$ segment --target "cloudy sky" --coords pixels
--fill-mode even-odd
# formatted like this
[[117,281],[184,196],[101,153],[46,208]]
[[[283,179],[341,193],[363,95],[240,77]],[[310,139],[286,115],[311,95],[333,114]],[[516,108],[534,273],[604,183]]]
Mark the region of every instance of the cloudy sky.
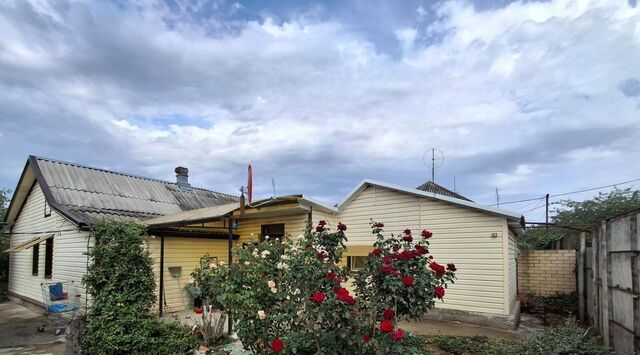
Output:
[[[436,182],[452,189],[455,175],[457,191],[480,203],[494,203],[496,186],[503,201],[528,198],[640,178],[640,7],[635,1],[601,0],[533,2],[483,1],[334,1],[232,2],[228,1],[108,2],[80,1],[8,0],[0,4],[0,187],[14,188],[29,153],[141,175],[172,180],[175,165],[189,166],[192,184],[234,194],[246,181],[246,166],[253,163],[256,195],[262,198],[271,195],[271,178],[275,179],[278,194],[303,193],[334,204],[365,177],[414,187],[431,177],[422,157],[433,146],[444,152],[444,164],[437,170]],[[521,213],[538,206],[535,201],[508,206]],[[540,219],[541,208],[527,214],[529,219]],[[571,195],[579,200],[594,194]]]

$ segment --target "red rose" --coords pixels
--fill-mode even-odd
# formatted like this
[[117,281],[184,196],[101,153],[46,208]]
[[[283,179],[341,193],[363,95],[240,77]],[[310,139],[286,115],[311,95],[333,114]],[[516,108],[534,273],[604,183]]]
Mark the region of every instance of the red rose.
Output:
[[413,258],[414,256],[412,253],[406,250],[405,250],[401,252],[398,257],[401,260],[409,260]]
[[330,280],[337,283],[341,283],[342,281],[342,279],[336,276],[335,273],[331,272],[328,272],[326,276]]
[[284,344],[279,338],[275,338],[272,342],[271,345],[271,349],[276,353],[278,353],[284,350],[285,345]]
[[319,225],[316,228],[316,232],[319,233],[321,233],[324,229],[324,227]]
[[347,226],[344,224],[340,222],[339,224],[338,222],[337,228],[339,231],[343,231],[347,230]]
[[387,333],[393,331],[393,330],[395,327],[393,323],[391,321],[387,320],[384,320],[380,323],[379,328],[382,332],[383,332]]
[[391,263],[391,259],[390,259],[387,257],[383,257],[382,260],[384,264],[389,264]]
[[433,259],[433,256],[431,255],[427,258],[432,259]]
[[445,289],[443,287],[439,286],[437,287],[435,287],[434,292],[435,296],[440,299],[442,299],[444,297],[445,293]]
[[391,337],[394,342],[397,341],[402,340],[404,337],[404,333],[402,329],[401,328],[397,328],[399,329],[395,332],[391,334]]
[[429,268],[433,270],[435,272],[438,277],[442,277],[446,272],[445,267],[441,265],[436,262],[432,262],[429,264]]
[[327,296],[323,293],[318,291],[313,293],[311,298],[313,302],[317,303],[321,303],[325,301],[326,297]]
[[412,236],[410,235],[405,235],[403,238],[404,241],[408,242],[412,242],[413,240]]
[[392,265],[388,264],[388,265],[383,266],[380,271],[381,273],[385,274],[389,274],[394,272],[395,271],[396,271],[395,267]]
[[432,237],[432,232],[429,231],[425,229],[421,233],[422,237],[425,237],[423,238],[428,239]]
[[380,222],[376,223],[375,222],[374,227],[379,228],[383,228],[384,226],[384,224],[382,223],[378,223]]
[[375,255],[380,255],[382,253],[380,249],[378,248],[374,248],[371,253]]
[[406,235],[411,235],[411,230],[409,229],[405,229],[403,233]]
[[372,338],[368,335],[364,335],[363,337],[363,341],[366,343],[368,343],[371,339]]
[[393,248],[394,251],[396,251],[400,249],[400,245],[398,244],[393,244],[392,248]]
[[337,299],[342,302],[351,305],[355,305],[356,301],[350,294],[349,296],[349,291],[345,288],[343,287],[339,287],[341,288],[334,288],[333,291],[336,296]]
[[320,220],[319,223],[320,226],[324,226],[328,223],[324,220]]
[[383,318],[386,320],[391,320],[395,316],[395,312],[394,311],[390,309],[385,309],[383,313]]
[[448,263],[447,266],[447,270],[454,272],[457,270],[457,269],[453,263]]
[[403,282],[405,286],[409,287],[414,285],[414,279],[410,276],[405,276],[402,278],[402,282]]
[[419,255],[423,255],[428,253],[428,249],[424,248],[423,246],[418,244],[419,245],[415,245],[415,249],[418,253]]
[[323,252],[317,252],[316,255],[317,259],[322,260],[324,260],[325,257],[325,253]]

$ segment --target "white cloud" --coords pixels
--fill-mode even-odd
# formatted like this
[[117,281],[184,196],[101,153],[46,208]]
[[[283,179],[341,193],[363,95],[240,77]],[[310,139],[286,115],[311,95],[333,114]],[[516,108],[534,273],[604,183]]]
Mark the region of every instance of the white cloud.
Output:
[[[92,150],[50,149],[66,160],[81,159],[85,164],[125,162],[125,171],[170,178],[174,165],[189,165],[194,183],[231,192],[244,182],[244,165],[254,163],[258,193],[269,194],[271,176],[275,176],[283,193],[305,192],[337,199],[364,176],[416,186],[426,175],[421,154],[434,145],[445,152],[446,162],[439,174],[442,183],[456,175],[462,191],[481,201],[497,186],[514,194],[549,188],[549,182],[540,177],[556,176],[583,182],[590,178],[574,175],[592,161],[576,157],[602,154],[625,147],[627,158],[638,153],[634,144],[623,144],[638,139],[639,97],[625,94],[640,76],[640,67],[633,65],[640,56],[640,11],[621,2],[556,0],[546,3],[516,2],[499,9],[480,11],[464,1],[446,2],[431,10],[415,9],[421,19],[436,13],[438,20],[423,28],[406,23],[393,31],[403,52],[400,59],[383,52],[347,23],[300,16],[281,22],[272,17],[238,23],[215,17],[204,20],[192,16],[193,9],[185,5],[178,12],[157,4],[119,8],[93,3],[70,3],[68,7],[45,2],[31,7],[18,2],[0,5],[0,30],[7,35],[0,39],[0,102],[3,131],[19,138],[35,125],[52,127],[37,148],[24,142],[12,159],[21,160],[35,148],[46,150],[57,140],[68,141],[76,126],[84,127],[95,143],[115,148],[112,154],[97,157]],[[594,141],[585,141],[585,129],[599,132]],[[425,44],[416,38],[433,38],[435,42]]]

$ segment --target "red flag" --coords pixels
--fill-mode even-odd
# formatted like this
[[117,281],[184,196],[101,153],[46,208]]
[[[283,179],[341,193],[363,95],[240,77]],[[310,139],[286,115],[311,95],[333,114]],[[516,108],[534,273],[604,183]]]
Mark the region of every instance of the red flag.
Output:
[[252,192],[253,188],[252,173],[252,167],[250,164],[248,167],[248,177],[247,188],[248,202],[251,203],[252,201]]

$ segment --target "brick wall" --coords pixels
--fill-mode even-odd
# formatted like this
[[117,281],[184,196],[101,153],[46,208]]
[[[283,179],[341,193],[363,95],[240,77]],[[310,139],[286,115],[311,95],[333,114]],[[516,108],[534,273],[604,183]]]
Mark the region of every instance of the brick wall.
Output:
[[568,294],[576,291],[576,250],[536,250],[523,252],[518,256],[518,293],[522,295],[532,294],[544,296],[554,295],[558,293]]

